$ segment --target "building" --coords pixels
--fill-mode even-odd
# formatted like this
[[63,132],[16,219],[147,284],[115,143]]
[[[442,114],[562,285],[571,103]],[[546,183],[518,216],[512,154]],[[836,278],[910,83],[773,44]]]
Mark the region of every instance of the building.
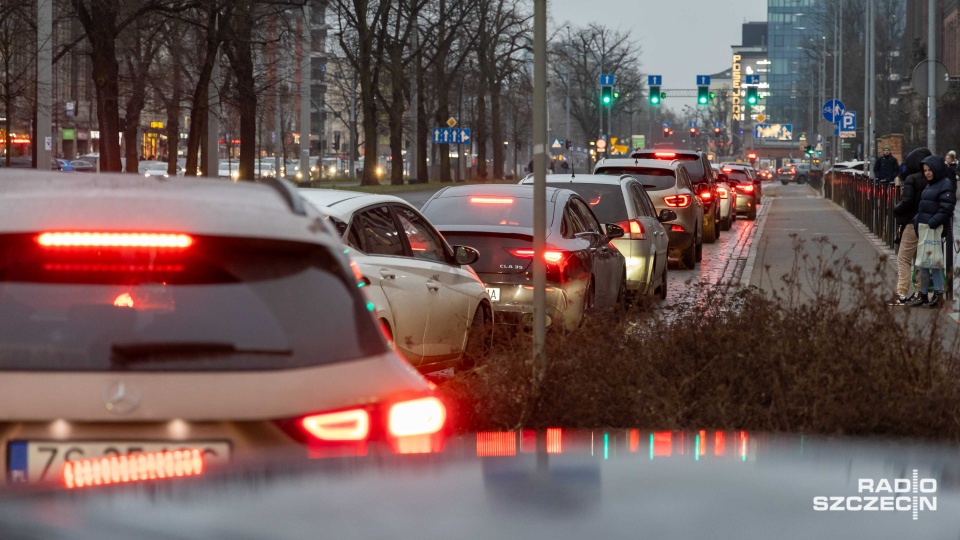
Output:
[[813,131],[809,113],[812,96],[817,92],[809,83],[803,69],[804,65],[810,65],[809,57],[820,49],[825,33],[820,21],[829,20],[826,3],[822,0],[768,0],[767,40],[766,45],[769,72],[765,76],[769,94],[765,104],[768,119],[776,123],[791,124],[803,130]]
[[[730,90],[731,112],[730,130],[734,153],[749,144],[753,130],[752,126],[758,122],[789,123],[770,115],[768,111],[770,103],[770,89],[771,61],[768,54],[768,23],[760,22],[743,23],[741,45],[732,45]],[[751,105],[746,102],[747,86],[757,86],[759,102]]]

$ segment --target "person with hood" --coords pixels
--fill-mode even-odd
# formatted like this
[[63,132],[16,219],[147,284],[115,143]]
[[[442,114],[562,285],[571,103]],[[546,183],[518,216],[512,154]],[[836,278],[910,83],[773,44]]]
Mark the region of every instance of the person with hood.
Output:
[[957,187],[958,179],[958,174],[957,167],[958,163],[957,158],[955,151],[952,150],[947,153],[945,160],[946,164],[948,168],[948,172],[955,189]]
[[[947,166],[942,156],[929,156],[922,160],[923,170],[928,183],[921,195],[917,214],[914,220],[915,231],[920,238],[919,225],[924,224],[931,229],[951,226],[951,221],[956,203],[956,193],[950,180]],[[938,307],[942,298],[944,283],[944,270],[941,264],[941,268],[920,268],[920,296],[911,302],[911,306],[918,306],[927,305],[932,308]],[[931,278],[933,282],[933,296],[928,299]]]
[[882,156],[877,159],[874,168],[875,178],[882,182],[893,182],[900,171],[900,166],[896,158],[892,155],[889,147],[884,147]]
[[901,176],[902,180],[902,196],[900,201],[893,210],[898,228],[899,248],[897,259],[898,275],[895,305],[906,305],[918,295],[908,298],[914,260],[916,256],[918,240],[913,224],[913,220],[917,213],[921,194],[927,185],[927,181],[923,173],[922,161],[933,154],[926,148],[917,148],[910,152],[904,160],[904,170]]

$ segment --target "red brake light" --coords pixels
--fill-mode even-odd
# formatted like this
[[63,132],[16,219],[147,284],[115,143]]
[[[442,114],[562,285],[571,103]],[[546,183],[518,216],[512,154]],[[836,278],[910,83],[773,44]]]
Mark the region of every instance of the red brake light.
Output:
[[626,233],[625,238],[642,240],[646,239],[645,231],[641,222],[635,219],[617,223]]
[[728,173],[733,171],[733,169],[729,167],[725,167],[721,170],[724,172]]
[[[561,261],[564,257],[565,253],[561,251],[551,251],[549,250],[544,253],[544,257],[547,262],[554,263]],[[532,258],[534,255],[534,249],[514,249],[509,252],[518,258]]]
[[724,199],[728,198],[728,192],[726,188],[724,188],[720,187],[719,189],[718,187],[718,192],[721,198]]
[[654,154],[656,158],[674,158],[676,157],[676,153],[670,152],[655,152],[655,154]]
[[473,204],[495,204],[499,205],[514,204],[514,198],[510,197],[502,197],[480,196],[475,197],[471,197],[469,201]]
[[205,468],[203,452],[199,449],[184,449],[184,450],[144,453],[79,460],[64,463],[61,475],[65,488],[72,489],[100,485],[107,485],[179,477],[198,476],[204,473]]
[[48,232],[40,234],[37,238],[38,244],[44,247],[129,247],[185,249],[193,243],[193,237],[183,234],[146,233],[77,232]]
[[320,440],[327,441],[361,441],[366,439],[369,434],[370,422],[368,411],[361,409],[343,411],[309,416],[300,420],[301,425],[307,433]]
[[664,201],[667,206],[671,207],[684,208],[689,206],[692,201],[689,195],[682,194],[680,195],[670,196],[664,197]]
[[672,225],[671,228],[671,232],[685,232],[685,230],[682,226],[676,225]]
[[708,190],[704,190],[706,191],[701,192],[700,197],[703,200],[708,200],[712,199],[712,193]]
[[409,401],[396,403],[390,409],[388,417],[388,429],[390,434],[395,437],[403,437],[434,434],[440,431],[444,426],[446,418],[446,410],[441,401],[435,397],[427,397]]
[[747,193],[752,193],[754,190],[754,186],[751,184],[739,184],[736,188],[740,190]]

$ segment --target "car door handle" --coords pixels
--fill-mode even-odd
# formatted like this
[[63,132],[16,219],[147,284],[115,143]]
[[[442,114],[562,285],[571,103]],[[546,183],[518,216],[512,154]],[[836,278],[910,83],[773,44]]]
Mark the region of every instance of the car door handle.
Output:
[[426,286],[431,292],[435,292],[439,291],[440,286],[437,282],[431,279],[426,281]]
[[396,275],[394,271],[386,269],[380,269],[380,274],[383,278],[388,279],[395,279]]

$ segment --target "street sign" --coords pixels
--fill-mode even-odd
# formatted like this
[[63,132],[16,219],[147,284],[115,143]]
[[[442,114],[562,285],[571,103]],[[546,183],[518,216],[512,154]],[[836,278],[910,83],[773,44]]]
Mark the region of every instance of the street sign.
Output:
[[833,123],[836,124],[840,121],[843,115],[846,110],[844,104],[839,100],[830,100],[825,102],[822,109],[822,114],[824,119]]
[[856,138],[856,111],[846,111],[843,116],[839,126],[839,136],[842,138]]
[[563,140],[558,138],[556,138],[552,140],[551,148],[558,149],[563,147]]
[[670,128],[672,123],[670,121],[667,121],[663,122],[663,128]]
[[448,127],[452,128],[456,126],[457,122],[457,120],[455,118],[451,117],[447,120],[446,124],[447,122]]
[[615,76],[612,74],[600,74],[600,86],[614,86],[615,82]]
[[700,75],[696,76],[697,85],[700,86],[709,86],[711,80],[710,76],[706,75]]
[[[911,80],[911,86],[920,96],[925,97],[928,95],[928,75],[929,65],[928,60],[924,60],[914,68]],[[950,79],[949,73],[942,62],[936,61],[934,66],[935,76],[935,92],[938,97],[943,97],[948,90]]]
[[762,139],[773,140],[788,141],[792,140],[792,124],[761,124],[763,123],[754,125],[754,137]]
[[720,122],[713,122],[713,127],[716,128],[720,128],[722,127],[722,123]]
[[766,119],[765,115],[761,114],[758,114],[757,118],[758,122],[764,122]]
[[760,83],[760,76],[758,75],[746,75],[745,78],[745,84],[750,85],[759,85]]
[[692,121],[688,123],[688,127],[691,128],[697,128],[697,123],[696,121]]
[[432,132],[433,136],[432,140],[434,144],[470,144],[471,130],[467,128],[433,128]]
[[648,85],[653,86],[658,86],[662,85],[662,76],[660,75],[649,75],[648,78]]
[[637,148],[645,148],[645,135],[633,135],[631,138],[631,146],[636,149]]
[[598,151],[603,151],[606,147],[607,143],[605,139],[599,137],[596,141],[596,147]]

